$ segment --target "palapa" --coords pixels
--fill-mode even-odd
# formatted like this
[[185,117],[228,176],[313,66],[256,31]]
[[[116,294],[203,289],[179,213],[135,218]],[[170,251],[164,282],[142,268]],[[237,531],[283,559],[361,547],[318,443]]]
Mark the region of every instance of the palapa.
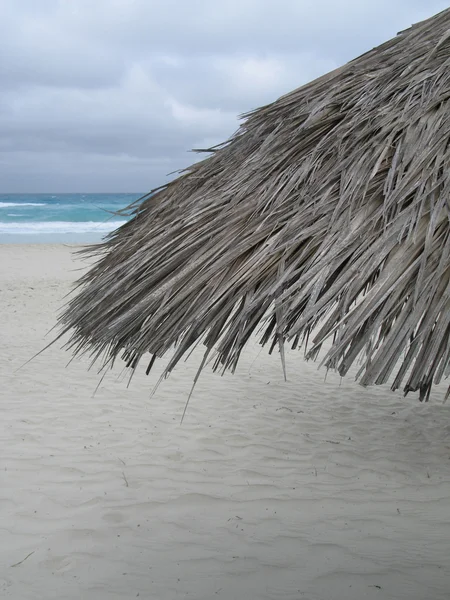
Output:
[[414,26],[348,64],[246,115],[240,129],[228,142],[207,150],[211,155],[181,173],[179,177],[128,208],[133,218],[89,251],[99,259],[80,281],[81,286],[60,317],[63,334],[71,331],[69,346],[75,353],[88,352],[108,367],[120,356],[133,370],[144,355],[150,353],[149,371],[155,359],[175,347],[165,374],[199,341],[206,347],[201,369],[210,357],[216,370],[234,370],[246,342],[261,326],[261,343],[279,349],[283,360],[286,341],[296,348],[308,343],[306,358],[316,358],[325,340],[332,342],[322,362],[344,376],[358,357],[362,357],[357,377],[363,385],[384,384],[393,375],[392,390],[403,385],[405,393],[419,390],[421,400],[428,399],[432,385],[449,374],[450,352],[450,143],[450,9]]

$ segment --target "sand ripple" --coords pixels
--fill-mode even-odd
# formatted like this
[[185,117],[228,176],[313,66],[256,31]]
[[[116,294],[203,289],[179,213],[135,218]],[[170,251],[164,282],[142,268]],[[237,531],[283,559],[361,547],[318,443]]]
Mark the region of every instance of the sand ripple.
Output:
[[[42,249],[29,271],[30,249],[15,255],[15,265],[24,266],[20,276],[2,273],[0,300],[4,321],[0,359],[2,425],[0,429],[0,591],[3,597],[18,600],[95,600],[139,598],[165,600],[188,597],[197,600],[225,599],[392,600],[448,600],[450,587],[450,408],[437,402],[424,406],[384,390],[366,390],[330,375],[326,382],[315,364],[302,364],[295,353],[288,354],[288,382],[283,381],[279,363],[254,346],[247,351],[237,375],[222,377],[205,372],[194,393],[183,426],[180,419],[197,363],[195,357],[178,369],[151,400],[148,395],[159,373],[149,379],[140,371],[128,391],[118,372],[108,377],[92,398],[98,377],[79,361],[64,369],[69,357],[55,346],[16,374],[12,371],[39,349],[70,279],[60,274],[70,263],[67,249]],[[46,270],[39,272],[39,257]]]

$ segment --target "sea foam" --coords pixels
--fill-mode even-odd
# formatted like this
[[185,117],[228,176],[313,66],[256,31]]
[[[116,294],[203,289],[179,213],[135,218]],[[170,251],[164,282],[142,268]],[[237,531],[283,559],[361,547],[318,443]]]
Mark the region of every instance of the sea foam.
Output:
[[36,203],[22,202],[18,203],[10,202],[0,202],[0,209],[5,208],[15,207],[32,206],[36,207],[39,206],[46,206],[46,204],[44,203]]
[[12,222],[8,223],[0,222],[0,234],[43,234],[98,233],[106,233],[112,231],[117,228],[126,223],[126,221],[114,221],[96,222],[92,221],[80,222],[56,221],[49,221],[47,222],[26,222],[22,223]]

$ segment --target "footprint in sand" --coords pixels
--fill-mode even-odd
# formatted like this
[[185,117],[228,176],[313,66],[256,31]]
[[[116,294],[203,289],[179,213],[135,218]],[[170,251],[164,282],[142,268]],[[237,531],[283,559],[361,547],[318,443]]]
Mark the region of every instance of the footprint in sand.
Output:
[[7,579],[0,578],[0,591],[4,591],[13,584],[12,583],[10,580],[5,580]]
[[54,572],[64,572],[69,570],[75,566],[75,559],[69,556],[61,556],[59,557],[55,557],[51,559],[45,561],[41,563],[43,567],[48,569]]

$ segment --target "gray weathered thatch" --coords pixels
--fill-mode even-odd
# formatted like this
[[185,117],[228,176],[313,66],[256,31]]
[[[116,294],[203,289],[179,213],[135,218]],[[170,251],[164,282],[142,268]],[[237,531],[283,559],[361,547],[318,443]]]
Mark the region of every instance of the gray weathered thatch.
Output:
[[121,356],[132,369],[147,352],[153,355],[149,364],[176,345],[167,373],[198,340],[206,344],[206,357],[215,355],[214,368],[234,368],[249,337],[262,325],[261,341],[282,351],[285,341],[299,347],[317,326],[306,356],[315,358],[325,339],[333,341],[324,364],[344,375],[358,356],[364,356],[358,377],[363,385],[382,384],[393,374],[393,390],[404,384],[405,392],[419,390],[421,399],[427,399],[432,386],[450,371],[450,10],[443,11],[348,64],[288,94],[273,103],[248,114],[239,131],[228,142],[210,150],[212,154],[131,208],[135,216],[92,252],[100,254],[98,262],[81,281],[81,288],[59,319],[64,331],[72,330],[71,347],[75,352],[88,351],[108,365]]

